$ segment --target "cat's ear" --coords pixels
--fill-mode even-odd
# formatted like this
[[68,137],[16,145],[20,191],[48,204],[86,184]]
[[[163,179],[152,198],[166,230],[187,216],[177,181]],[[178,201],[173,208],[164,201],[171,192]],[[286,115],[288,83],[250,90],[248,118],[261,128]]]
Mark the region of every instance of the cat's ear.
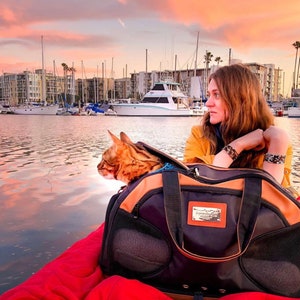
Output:
[[124,132],[120,132],[120,137],[121,141],[122,141],[129,144],[134,144],[130,139]]
[[108,132],[114,144],[117,144],[121,143],[121,140],[111,132],[108,130]]

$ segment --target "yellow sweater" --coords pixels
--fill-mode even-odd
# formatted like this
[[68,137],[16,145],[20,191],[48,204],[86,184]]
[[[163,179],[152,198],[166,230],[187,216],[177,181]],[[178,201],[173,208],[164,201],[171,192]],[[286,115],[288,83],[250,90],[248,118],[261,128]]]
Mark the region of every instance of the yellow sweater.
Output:
[[[187,140],[184,155],[184,162],[189,163],[202,162],[206,164],[212,164],[215,155],[212,155],[210,151],[210,145],[208,139],[203,136],[202,126],[197,125],[192,127],[191,134]],[[292,150],[292,146],[290,145],[287,151],[286,156],[284,173],[284,177],[281,185],[286,188],[289,188],[293,193],[297,195],[296,191],[291,188],[290,178],[292,157],[293,152]],[[263,161],[263,157],[262,155],[258,168],[262,169]]]

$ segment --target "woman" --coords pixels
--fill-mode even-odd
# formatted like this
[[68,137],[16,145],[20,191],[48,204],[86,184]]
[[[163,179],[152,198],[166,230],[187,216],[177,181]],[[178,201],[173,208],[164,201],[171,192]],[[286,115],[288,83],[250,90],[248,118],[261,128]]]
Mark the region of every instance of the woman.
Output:
[[192,127],[190,138],[187,139],[184,157],[185,162],[201,162],[222,167],[237,167],[258,168],[263,169],[271,174],[283,187],[288,188],[297,196],[296,191],[291,188],[290,180],[292,153],[292,149],[287,132],[279,127],[274,126],[274,118],[265,100],[261,91],[261,87],[256,75],[245,66],[240,64],[225,66],[220,68],[209,77],[208,92],[208,99],[206,103],[208,111],[204,116],[200,125]]

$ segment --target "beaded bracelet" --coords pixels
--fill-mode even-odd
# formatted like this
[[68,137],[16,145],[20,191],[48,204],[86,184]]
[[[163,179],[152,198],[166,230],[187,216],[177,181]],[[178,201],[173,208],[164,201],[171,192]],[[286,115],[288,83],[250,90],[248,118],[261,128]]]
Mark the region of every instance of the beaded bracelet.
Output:
[[238,158],[238,154],[236,150],[231,146],[230,145],[226,145],[222,150],[224,150],[230,157],[233,161],[237,159]]
[[271,163],[278,164],[284,164],[285,162],[286,155],[278,155],[267,153],[266,153],[264,157],[264,161]]

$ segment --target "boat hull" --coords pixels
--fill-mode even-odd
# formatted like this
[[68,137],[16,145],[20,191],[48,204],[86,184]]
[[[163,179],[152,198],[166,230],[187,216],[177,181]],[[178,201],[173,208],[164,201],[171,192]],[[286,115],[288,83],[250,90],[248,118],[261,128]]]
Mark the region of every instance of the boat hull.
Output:
[[12,110],[14,114],[27,115],[56,115],[58,111],[59,105],[51,105],[47,106],[33,106],[19,107],[12,109]]
[[289,107],[288,110],[288,117],[293,118],[300,118],[300,107]]
[[139,103],[135,104],[113,104],[113,109],[116,113],[117,116],[149,116],[170,117],[172,116],[177,117],[182,116],[186,117],[189,116],[193,116],[194,114],[192,110],[187,108],[185,109],[179,109],[167,107],[157,105],[147,105]]

